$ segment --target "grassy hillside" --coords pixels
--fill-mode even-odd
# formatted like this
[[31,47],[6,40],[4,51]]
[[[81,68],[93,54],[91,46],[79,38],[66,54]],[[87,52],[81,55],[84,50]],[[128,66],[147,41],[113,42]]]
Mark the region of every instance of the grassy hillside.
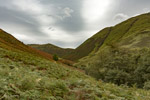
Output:
[[[86,72],[86,73],[98,79],[100,79],[106,82],[111,82],[119,85],[123,84],[127,84],[129,86],[136,84],[137,87],[143,88],[147,88],[149,89],[150,80],[149,67],[149,63],[150,33],[150,14],[142,14],[144,15],[137,16],[127,20],[111,28],[111,30],[109,34],[97,52],[93,52],[89,55],[79,60],[80,61],[74,65],[77,67],[79,67],[87,71]],[[101,32],[95,35],[96,36],[95,38],[101,37],[102,33]]]
[[[111,28],[110,26],[110,28],[106,28],[96,34],[92,37],[87,40],[73,51],[71,54],[67,55],[66,59],[67,58],[70,60],[76,61],[81,58],[89,55],[90,53],[95,52],[102,46],[105,40],[108,36],[110,34]],[[99,34],[100,33],[102,34]]]
[[[86,41],[81,45],[80,49],[81,48],[83,44],[85,48],[86,47],[90,47],[86,45],[88,44],[89,40],[93,38],[93,40],[100,39],[103,37],[105,37],[103,41],[101,42],[97,42],[96,44],[101,44],[96,52],[95,53],[95,49],[91,51],[89,55],[81,59],[80,61],[82,61],[86,59],[93,59],[92,57],[96,56],[98,52],[102,51],[107,49],[107,47],[122,47],[130,49],[135,48],[139,48],[150,47],[150,27],[150,14],[148,13],[146,14],[140,15],[129,19],[113,27],[111,27],[111,30],[110,30],[108,35],[105,35],[109,32],[104,32],[103,30],[99,32],[92,37]],[[95,47],[95,43],[92,45]]]
[[150,34],[149,36],[150,30],[150,14],[148,13],[149,14],[145,14],[135,17],[132,18],[119,24],[112,28],[112,30],[110,34],[107,39],[106,39],[104,44],[103,46],[108,44],[112,45],[110,44],[117,44],[115,45],[131,48],[137,48],[146,47],[150,47]]
[[73,70],[60,64],[54,63],[56,62],[51,62],[47,60],[40,57],[35,56],[29,53],[20,51],[21,52],[15,52],[8,50],[0,48],[0,81],[1,79],[0,86],[0,99],[5,100],[59,100],[142,100],[140,99],[149,100],[150,98],[150,91],[133,88],[129,88],[126,86],[117,86],[113,84],[105,83],[101,81],[97,81],[81,72],[77,70]]
[[[150,14],[148,13],[149,14],[145,14],[134,17],[127,20],[113,27],[104,29],[96,34],[86,41],[79,47],[76,49],[83,48],[89,48],[92,50],[88,53],[95,53],[95,49],[91,49],[93,48],[97,48],[96,51],[105,47],[106,46],[115,46],[122,47],[133,48],[150,47],[150,27]],[[92,46],[88,46],[88,45],[90,42]],[[92,42],[96,40],[97,40],[96,42],[92,43]],[[102,40],[102,41],[99,40],[103,39]]]

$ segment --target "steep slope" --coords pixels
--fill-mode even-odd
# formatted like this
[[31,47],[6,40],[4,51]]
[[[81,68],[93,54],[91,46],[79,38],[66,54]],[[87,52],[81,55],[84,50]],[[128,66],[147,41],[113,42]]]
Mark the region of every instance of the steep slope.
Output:
[[73,51],[72,53],[68,54],[65,58],[69,59],[70,60],[76,61],[81,58],[87,56],[91,53],[93,53],[97,51],[103,44],[105,40],[109,35],[111,31],[111,27],[107,28],[106,28],[96,34],[87,40]]
[[[97,52],[101,51],[102,50],[110,46],[113,47],[124,47],[129,49],[133,48],[137,48],[150,47],[150,15],[149,13],[141,15],[140,15],[129,19],[113,27],[112,26],[108,36],[102,41],[100,43],[99,41],[96,43],[91,45],[95,45],[93,46],[96,47],[95,44],[102,44],[97,48],[98,50]],[[104,36],[103,30],[101,31],[90,38],[94,40],[103,38]],[[80,46],[80,48],[84,46],[83,45],[87,48],[89,47],[84,45],[84,44],[88,44],[89,38],[87,41]],[[93,51],[92,51],[88,53],[90,54],[91,52],[93,56],[96,52],[93,53]],[[84,49],[85,51],[88,49]],[[107,34],[107,32],[104,33]],[[86,58],[89,56],[85,57]]]
[[[99,79],[108,82],[114,83],[118,85],[125,84],[129,86],[133,86],[135,83],[137,87],[142,88],[147,88],[150,83],[149,65],[150,65],[149,61],[150,59],[150,14],[148,13],[146,14],[140,15],[129,19],[111,28],[111,31],[101,46],[98,51],[80,59],[75,65],[77,67],[81,68],[85,70],[87,74],[92,76],[99,80]],[[98,33],[97,36],[100,35],[99,36],[103,33]]]
[[[77,70],[73,69],[71,69],[62,65],[40,57],[27,49],[24,44],[21,43],[13,37],[6,33],[3,33],[3,36],[1,34],[0,51],[0,99],[5,100],[121,100],[119,99],[126,100],[149,100],[150,98],[150,91],[133,88],[129,88],[126,86],[117,86],[113,84],[107,83],[105,83],[101,81],[97,81],[81,72]],[[13,40],[12,42],[10,39],[11,37]],[[15,45],[16,42],[19,46]],[[9,36],[7,37],[3,38],[5,37],[4,36]]]
[[27,52],[31,53],[35,55],[37,55],[41,57],[43,57],[47,59],[52,59],[52,56],[51,55],[41,51],[37,50],[26,45],[21,42],[11,35],[1,29],[0,30],[0,47],[10,50],[14,51],[18,51],[18,50]]
[[[110,28],[106,28],[96,34],[82,44],[76,49],[77,53],[82,54],[83,54],[82,57],[80,57],[77,59],[84,57],[88,54],[93,53],[94,53],[100,49],[104,48],[106,46],[115,46],[122,47],[133,48],[150,47],[150,27],[150,15],[149,13],[134,17],[123,22],[115,26]],[[86,54],[83,53],[86,52]]]
[[116,45],[130,48],[134,48],[135,46],[135,48],[144,47],[148,47],[150,46],[149,42],[150,44],[150,35],[149,37],[150,29],[150,14],[148,13],[149,14],[145,14],[138,16],[134,17],[117,25],[113,27],[111,32],[107,39],[106,39],[104,44],[103,46],[107,45],[108,44],[116,44]]
[[54,54],[52,55],[56,54],[60,57],[64,58],[64,56],[65,56],[72,52],[74,49],[65,48],[67,49],[63,48],[61,48],[57,46],[50,44],[45,44],[41,45],[37,44],[30,44],[28,45],[34,48],[45,52],[50,54]]

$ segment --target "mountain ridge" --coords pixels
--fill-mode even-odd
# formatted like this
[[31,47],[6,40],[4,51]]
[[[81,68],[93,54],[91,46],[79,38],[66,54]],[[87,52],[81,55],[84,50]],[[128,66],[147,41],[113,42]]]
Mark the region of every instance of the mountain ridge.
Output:
[[[143,47],[150,46],[149,44],[145,44],[140,45],[143,41],[147,41],[147,43],[149,43],[149,36],[146,36],[146,34],[147,33],[150,31],[148,28],[149,26],[150,14],[148,13],[140,15],[127,19],[127,20],[120,23],[112,27],[108,27],[103,29],[89,38],[79,46],[71,51],[66,53],[65,54],[60,56],[60,57],[74,61],[78,61],[80,59],[92,54],[96,53],[101,48],[107,47],[109,44],[109,46],[116,45],[123,47],[133,48],[131,47],[137,48],[142,46]],[[36,49],[39,49],[40,45],[39,48],[37,45]],[[43,51],[45,51],[44,48],[43,46]],[[141,40],[144,38],[145,38],[145,40]],[[62,49],[62,51],[64,50],[66,49]],[[145,33],[145,34],[143,34],[141,33]],[[140,33],[141,34],[141,38],[140,35]],[[50,49],[49,52],[51,51]],[[112,30],[109,30],[110,29]],[[134,37],[136,38],[133,38]],[[60,51],[61,53],[61,50]],[[58,55],[59,57],[59,54]]]

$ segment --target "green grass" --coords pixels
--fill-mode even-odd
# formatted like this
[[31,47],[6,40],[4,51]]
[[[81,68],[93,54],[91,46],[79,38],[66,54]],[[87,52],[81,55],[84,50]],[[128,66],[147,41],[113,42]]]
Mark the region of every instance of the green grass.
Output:
[[[135,47],[133,48],[144,47],[150,47],[150,45],[144,42],[149,42],[150,36],[150,35],[148,35],[150,31],[149,26],[150,28],[150,15],[148,14],[142,14],[144,15],[140,15],[129,19],[113,27],[111,32],[107,39],[105,41],[103,46],[102,47],[102,48],[108,45],[109,43],[109,45],[113,44],[117,44],[118,46],[131,48]],[[139,44],[141,45],[138,45]]]
[[97,81],[81,72],[74,70],[74,71],[62,65],[47,60],[33,55],[25,52],[14,52],[0,48],[0,99],[5,100],[31,100],[29,99],[36,100],[114,100],[142,100],[140,99],[149,100],[150,98],[150,91],[143,90],[134,88],[129,88],[125,86],[117,86],[113,84],[105,83],[101,81]]

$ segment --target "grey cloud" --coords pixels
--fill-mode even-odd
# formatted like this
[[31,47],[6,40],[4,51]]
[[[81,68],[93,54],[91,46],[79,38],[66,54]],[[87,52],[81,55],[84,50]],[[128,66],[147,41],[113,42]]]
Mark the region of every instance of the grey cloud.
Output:
[[[100,19],[100,20],[103,24],[100,26],[104,26],[105,24],[105,28],[107,26],[113,26],[119,23],[121,23],[119,22],[124,20],[121,18],[124,16],[120,15],[122,16],[119,15],[119,17],[118,14],[121,14],[121,13],[128,16],[128,18],[135,16],[139,14],[142,14],[146,12],[150,12],[150,0],[116,0],[114,1],[113,1],[109,7],[108,11],[105,14],[103,20]],[[116,18],[117,19],[120,18],[118,19],[122,19],[122,20],[118,21],[120,20],[114,20],[117,15],[118,18]]]
[[[17,29],[20,30],[18,29],[23,29],[25,28],[27,32],[22,32],[26,34],[23,35],[34,36],[47,36],[47,34],[41,32],[39,28],[40,27],[38,22],[27,14],[25,14],[21,12],[15,11],[2,7],[0,7],[0,22],[3,24],[8,24],[8,26],[11,22],[11,26],[13,24],[17,26],[15,27],[17,27],[15,31],[17,31]],[[11,28],[10,26],[9,28]]]
[[[55,15],[49,15],[55,17],[57,16],[56,15],[57,15],[58,16],[62,19],[64,20],[57,20],[55,24],[53,24],[61,28],[70,34],[75,32],[77,33],[75,34],[79,34],[77,32],[82,31],[80,30],[84,30],[85,27],[83,26],[85,26],[84,19],[83,19],[81,14],[83,13],[81,12],[82,6],[82,2],[84,1],[80,0],[60,0],[62,1],[58,0],[50,0],[52,1],[46,0],[43,1],[41,0],[41,3],[48,5],[49,4],[53,4],[55,14],[57,14]],[[62,12],[65,12],[65,15],[66,16],[62,15],[61,14],[62,10],[65,10]],[[71,16],[72,17],[64,18],[65,17],[66,17],[67,14],[67,16]]]
[[134,14],[136,14],[143,13],[143,9],[146,8],[150,8],[149,4],[150,6],[150,0],[116,0],[117,3],[118,1],[118,6],[116,7],[116,11],[119,12],[126,12],[126,14],[132,16]]
[[[9,29],[13,30],[14,34],[22,34],[28,37],[30,38],[26,38],[22,39],[23,42],[28,43],[53,43],[59,46],[64,47],[75,47],[82,43],[85,39],[85,37],[90,36],[96,33],[89,33],[91,32],[98,31],[107,26],[109,26],[117,24],[119,22],[116,20],[123,20],[138,14],[141,14],[145,12],[149,12],[150,8],[150,0],[108,0],[112,3],[111,4],[107,9],[108,10],[104,13],[102,17],[100,15],[99,21],[87,24],[87,19],[84,19],[82,15],[85,12],[82,12],[83,4],[85,0],[31,0],[34,1],[39,1],[38,3],[44,8],[42,13],[37,17],[41,17],[39,18],[35,18],[36,16],[32,16],[30,11],[22,11],[16,7],[11,3],[15,0],[0,0],[0,27],[6,26],[4,30],[9,30]],[[57,41],[53,36],[53,33],[57,32],[60,28],[61,32],[60,30],[58,34],[63,35],[63,33],[68,34],[68,38],[70,35],[70,39],[71,41],[73,37],[77,41],[69,42],[64,41],[67,39],[62,39],[60,35]],[[84,33],[83,38],[80,34]],[[91,9],[87,7],[87,11]],[[81,36],[81,39],[77,39],[80,38],[77,36]],[[33,41],[29,39],[34,38]],[[92,0],[93,3],[96,0]],[[45,30],[47,31],[43,31],[43,27]],[[92,15],[88,17],[92,17]],[[101,12],[96,11],[99,13]],[[13,9],[10,8],[12,7]]]
[[75,48],[81,44],[82,42],[83,44],[83,40],[79,41],[72,42],[68,43],[68,42],[61,41],[57,40],[59,41],[51,41],[52,44],[55,44],[60,47],[69,48],[67,47]]

